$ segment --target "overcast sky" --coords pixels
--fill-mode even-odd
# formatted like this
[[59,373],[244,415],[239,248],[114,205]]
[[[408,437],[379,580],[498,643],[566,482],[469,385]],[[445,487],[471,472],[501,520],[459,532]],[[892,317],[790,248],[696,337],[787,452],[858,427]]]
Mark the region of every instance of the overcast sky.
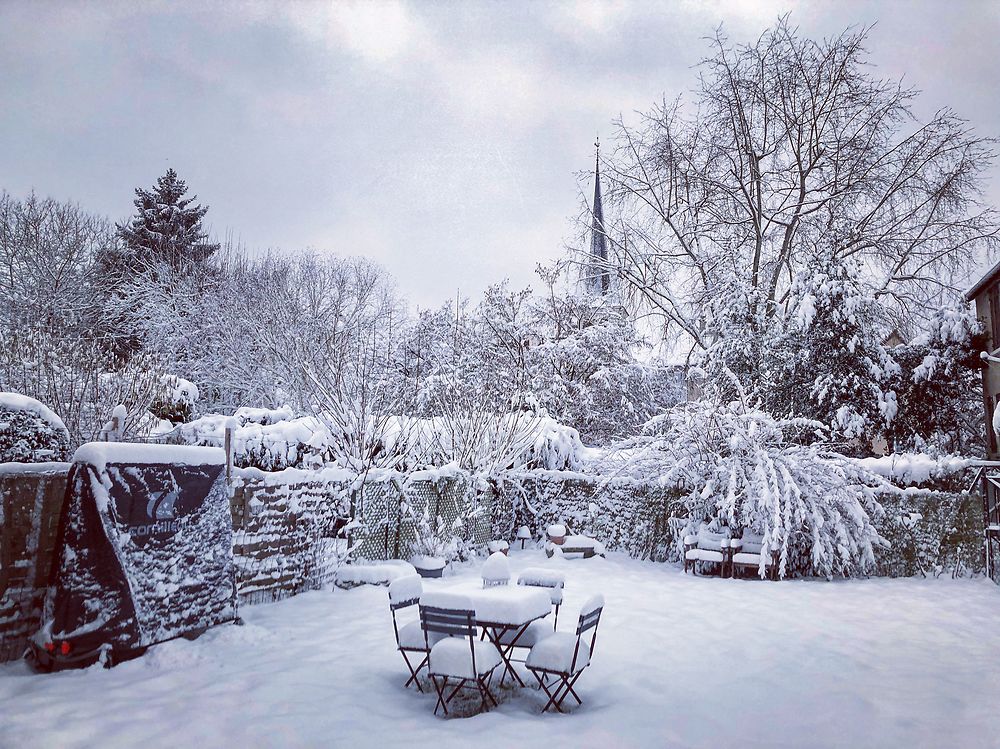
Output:
[[437,305],[460,291],[466,297],[507,276],[519,287],[534,282],[534,264],[561,254],[588,183],[578,173],[592,169],[594,136],[612,133],[611,121],[692,89],[695,65],[708,49],[703,37],[721,23],[736,42],[755,38],[785,10],[806,35],[824,37],[853,24],[877,24],[868,44],[879,75],[899,78],[923,90],[919,110],[951,106],[983,135],[1000,135],[1000,2],[799,2],[539,3],[213,3],[0,2],[0,188],[22,197],[32,189],[120,220],[130,213],[134,186],[148,186],[171,165],[211,209],[207,217],[215,235],[232,232],[250,249],[306,249],[371,256],[390,270],[413,305]]

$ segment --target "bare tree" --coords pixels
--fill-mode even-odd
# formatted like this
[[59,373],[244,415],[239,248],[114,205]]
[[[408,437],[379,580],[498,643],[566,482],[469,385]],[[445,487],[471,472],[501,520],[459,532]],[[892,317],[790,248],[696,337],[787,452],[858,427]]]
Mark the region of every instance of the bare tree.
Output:
[[754,43],[734,46],[719,30],[711,40],[713,53],[702,62],[694,102],[666,102],[644,115],[638,127],[619,121],[615,154],[601,163],[618,215],[605,226],[613,250],[609,265],[633,300],[662,316],[672,332],[686,334],[696,347],[707,347],[718,333],[736,320],[751,327],[764,325],[785,306],[793,279],[816,264],[854,263],[862,272],[872,292],[905,323],[950,295],[977,253],[995,245],[998,229],[997,212],[980,204],[981,179],[993,156],[994,140],[980,137],[952,110],[941,110],[921,123],[910,108],[918,92],[872,76],[864,46],[869,29],[852,29],[822,42],[804,39],[785,17]]

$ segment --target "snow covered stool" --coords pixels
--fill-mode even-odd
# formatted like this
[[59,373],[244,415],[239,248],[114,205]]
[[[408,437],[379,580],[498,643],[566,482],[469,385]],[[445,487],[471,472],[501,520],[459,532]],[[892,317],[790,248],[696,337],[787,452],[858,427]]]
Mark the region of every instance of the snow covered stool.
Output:
[[779,551],[776,544],[772,544],[770,549],[765,552],[763,535],[744,530],[740,539],[731,539],[729,543],[731,557],[730,562],[733,576],[736,577],[736,569],[754,568],[760,572],[762,559],[764,563],[762,577],[766,576],[773,580],[777,579]]
[[516,536],[517,540],[521,541],[521,549],[524,550],[526,541],[532,540],[532,535],[530,529],[526,526],[521,526],[518,530]]
[[510,573],[508,561],[506,554],[500,551],[496,551],[489,556],[483,565],[482,572],[483,588],[509,584],[510,577]]
[[[589,665],[594,651],[597,629],[604,605],[603,595],[594,595],[583,605],[575,635],[565,632],[557,632],[543,639],[530,650],[525,663],[549,698],[542,711],[546,711],[551,707],[562,713],[561,704],[570,693],[579,705],[583,702],[572,688],[585,668]],[[554,690],[546,681],[546,677],[555,677]],[[587,632],[592,632],[589,644],[582,640]]]
[[[401,627],[397,619],[397,611],[417,605],[423,592],[421,578],[414,574],[397,578],[389,583],[388,589],[389,603],[398,650],[402,655],[411,675],[404,686],[408,687],[411,682],[416,684],[419,691],[424,692],[417,677],[421,668],[428,664],[429,645],[436,644],[443,636],[436,633],[432,635],[425,635],[419,617]],[[415,668],[408,654],[412,654],[420,659]]]
[[[476,613],[470,597],[447,592],[430,592],[422,595],[419,607],[421,623],[426,636],[429,653],[428,669],[438,695],[434,715],[440,706],[448,714],[447,705],[462,688],[474,688],[478,691],[483,709],[488,709],[490,701],[495,707],[498,703],[487,687],[493,672],[502,661],[499,651],[492,642],[479,640],[476,635]],[[455,679],[457,683],[446,697],[449,679]],[[439,639],[432,644],[432,636]]]
[[687,572],[690,565],[693,574],[696,574],[696,566],[698,562],[706,562],[718,565],[720,576],[725,577],[728,558],[730,533],[727,528],[724,532],[711,532],[706,525],[702,524],[695,535],[689,535],[684,538],[684,571]]

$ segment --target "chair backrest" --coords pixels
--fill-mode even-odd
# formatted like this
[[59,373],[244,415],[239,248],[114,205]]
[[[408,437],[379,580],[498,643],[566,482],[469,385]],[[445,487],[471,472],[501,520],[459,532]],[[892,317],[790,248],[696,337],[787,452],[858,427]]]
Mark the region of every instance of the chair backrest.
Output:
[[596,594],[587,600],[581,609],[580,616],[576,633],[577,639],[570,669],[570,673],[575,673],[582,638],[586,632],[592,631],[591,640],[588,647],[590,655],[592,658],[596,641],[597,629],[604,606],[604,597],[600,594]]
[[475,637],[476,632],[475,625],[475,611],[470,609],[457,609],[441,608],[430,606],[420,605],[419,609],[422,628],[426,634],[437,633],[448,636]]
[[474,606],[468,596],[444,591],[432,591],[422,595],[419,608],[421,623],[425,633],[438,633],[447,636],[466,636],[474,638],[476,634]]
[[728,541],[730,534],[728,530],[723,532],[716,532],[708,530],[707,526],[703,525],[698,528],[697,536],[698,540],[697,545],[699,549],[707,550],[722,551],[722,541]]
[[604,605],[604,600],[603,595],[598,594],[593,596],[585,602],[581,610],[576,634],[579,636],[591,629],[597,628]]
[[521,572],[517,581],[517,585],[540,587],[549,589],[551,603],[555,606],[562,604],[565,581],[565,576],[562,572],[540,568],[527,568]]
[[745,553],[760,554],[763,548],[763,535],[752,532],[748,530],[744,530],[742,534],[740,551]]
[[390,608],[393,612],[403,608],[418,604],[422,594],[422,585],[421,578],[417,575],[408,575],[391,581],[388,587],[388,592]]

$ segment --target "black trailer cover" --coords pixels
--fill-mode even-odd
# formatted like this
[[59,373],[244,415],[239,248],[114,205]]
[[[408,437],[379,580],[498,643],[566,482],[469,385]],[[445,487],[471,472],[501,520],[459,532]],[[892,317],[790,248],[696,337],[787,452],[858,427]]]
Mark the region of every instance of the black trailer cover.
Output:
[[116,662],[156,643],[236,619],[236,595],[229,494],[224,473],[224,453],[216,448],[104,443],[91,443],[78,449],[70,473],[60,523],[56,560],[47,594],[42,628],[31,642],[35,658],[43,668],[92,663],[104,650]]

